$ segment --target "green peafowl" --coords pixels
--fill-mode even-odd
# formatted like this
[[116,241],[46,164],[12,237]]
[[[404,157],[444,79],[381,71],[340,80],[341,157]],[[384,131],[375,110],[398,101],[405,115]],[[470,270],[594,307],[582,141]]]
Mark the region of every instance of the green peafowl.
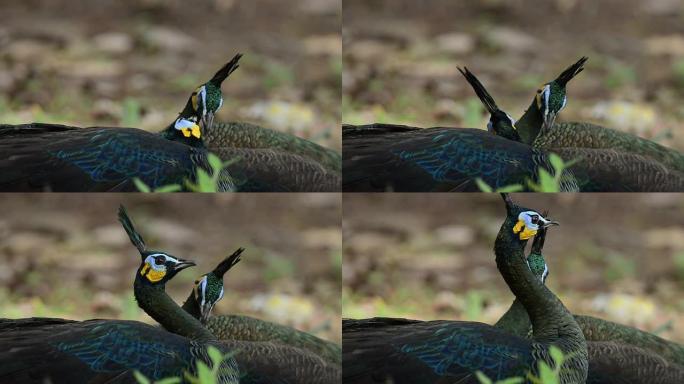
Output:
[[[374,192],[390,191],[405,192],[450,191],[481,191],[475,180],[479,178],[495,189],[518,183],[527,188],[529,180],[537,182],[540,168],[553,173],[548,154],[541,150],[478,129],[456,128],[419,128],[386,124],[374,124],[361,126],[343,125],[343,191]],[[561,191],[576,191],[578,187],[572,175],[567,173],[561,178]],[[507,115],[497,115],[491,118],[509,120]]]
[[[573,315],[586,338],[589,361],[589,367],[587,383],[605,384],[610,383],[673,384],[684,382],[683,347],[638,329],[588,316]],[[516,298],[509,309],[494,325],[514,335],[526,337],[533,333],[527,312],[521,302]],[[535,236],[530,253],[527,258],[527,264],[534,275],[544,284],[549,274],[549,270],[542,253],[547,229],[541,228]]]
[[[198,167],[212,173],[203,136],[207,130],[206,124],[212,121],[213,113],[200,106],[221,104],[215,101],[215,92],[206,91],[206,85],[191,94],[179,116],[165,129],[157,134],[131,128],[110,128],[100,127],[80,128],[50,124],[0,125],[0,191],[137,191],[134,181],[136,177],[149,186],[155,188],[171,184],[186,185],[186,180],[194,181]],[[233,59],[220,69],[208,84],[218,85],[237,68],[240,55],[236,55]],[[232,191],[234,187],[229,171],[224,170],[219,177],[218,190],[223,191]]]
[[[195,90],[192,97],[191,107],[206,125],[204,141],[209,151],[215,154],[228,163],[227,168],[236,185],[236,189],[243,192],[330,192],[339,191],[341,186],[341,160],[338,153],[301,138],[247,123],[214,123],[215,114],[223,104],[223,96],[220,88],[223,79],[239,66],[236,64],[229,73],[223,68],[218,71],[212,79]],[[242,55],[239,54],[232,60],[236,63]]]
[[[193,338],[176,335],[150,325],[134,321],[114,320],[98,320],[76,321],[46,318],[28,318],[24,319],[0,319],[0,377],[0,383],[127,383],[136,382],[133,376],[135,369],[154,381],[169,377],[183,377],[186,371],[197,375],[196,361],[212,364],[206,349],[214,337],[199,324],[189,326],[179,322]],[[156,287],[163,291],[164,285],[180,271],[195,264],[191,261],[182,259],[163,253],[149,253],[143,260],[135,276],[147,280],[147,285]],[[224,360],[220,368],[220,384],[237,384],[241,375],[236,360],[231,357]],[[156,311],[162,313],[173,308],[171,298],[159,296],[159,301],[153,304]],[[218,345],[226,352],[227,348]]]
[[542,148],[554,151],[563,148],[605,149],[619,151],[641,156],[654,160],[670,170],[684,172],[684,155],[680,152],[634,135],[589,123],[579,122],[567,122],[554,124],[556,116],[567,105],[566,83],[582,71],[587,58],[583,56],[579,61],[569,67],[554,80],[542,86],[538,91],[530,106],[515,126],[523,142],[530,144],[536,148]]
[[134,294],[140,307],[166,329],[179,335],[199,341],[209,341],[223,352],[233,351],[241,376],[240,383],[312,383],[331,383],[338,382],[342,368],[326,362],[319,357],[300,348],[275,343],[234,340],[219,340],[194,317],[179,306],[166,294],[164,286],[155,283],[158,273],[149,259],[166,253],[148,250],[142,237],[135,229],[123,206],[118,211],[119,220],[127,233],[132,244],[137,248],[143,262],[136,275],[134,286]]
[[204,275],[196,281],[193,289],[182,307],[187,312],[199,320],[218,338],[223,340],[267,341],[289,345],[307,350],[314,354],[331,363],[341,365],[341,350],[340,346],[332,342],[321,339],[311,334],[283,325],[243,315],[230,315],[210,316],[212,310],[217,302],[222,299],[224,292],[223,275],[241,260],[240,256],[245,248],[239,248],[238,250],[218,264],[215,269]]
[[[577,162],[570,165],[570,171],[582,192],[598,191],[619,192],[647,192],[680,191],[684,190],[684,173],[672,169],[645,155],[604,148],[565,147],[551,148],[541,147],[536,149],[559,155],[565,162]],[[518,142],[516,128],[520,133],[529,132],[520,121],[516,122],[506,113],[499,108],[492,97],[475,75],[466,68],[463,69],[458,69],[470,84],[490,115],[488,130],[495,135]],[[539,137],[556,134],[556,125],[551,129],[543,129],[544,124],[542,116],[550,115],[553,120],[566,103],[565,88],[558,85],[567,83],[569,75],[581,72],[582,59],[574,65],[580,67],[570,67],[558,78],[566,81],[556,80],[543,88],[528,111],[533,110],[537,104],[555,106],[554,111],[542,113],[545,109],[535,112],[539,119],[540,129]],[[547,97],[551,97],[564,102],[548,102]]]
[[344,320],[343,325],[343,382],[348,383],[478,383],[475,372],[480,371],[493,380],[500,380],[514,376],[525,377],[528,372],[536,372],[539,360],[552,364],[548,349],[552,344],[561,349],[568,358],[561,373],[561,383],[585,383],[588,368],[586,344],[580,328],[560,300],[533,275],[523,255],[527,240],[536,234],[538,230],[556,224],[535,211],[515,205],[508,196],[504,196],[506,207],[506,218],[499,231],[494,248],[497,266],[509,287],[530,315],[534,331],[532,340],[511,334],[499,328],[480,323],[451,321],[420,321],[401,319],[378,318],[362,320]]

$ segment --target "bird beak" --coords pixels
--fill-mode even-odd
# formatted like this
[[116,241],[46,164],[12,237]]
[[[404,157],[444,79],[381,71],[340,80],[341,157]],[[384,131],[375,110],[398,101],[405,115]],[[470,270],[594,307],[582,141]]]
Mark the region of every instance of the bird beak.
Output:
[[555,221],[547,220],[544,219],[544,223],[542,225],[543,228],[547,228],[551,226],[557,226],[561,225],[559,223]]
[[185,269],[189,267],[196,266],[196,263],[190,260],[178,259],[178,263],[175,264],[174,268],[177,272],[178,271]]

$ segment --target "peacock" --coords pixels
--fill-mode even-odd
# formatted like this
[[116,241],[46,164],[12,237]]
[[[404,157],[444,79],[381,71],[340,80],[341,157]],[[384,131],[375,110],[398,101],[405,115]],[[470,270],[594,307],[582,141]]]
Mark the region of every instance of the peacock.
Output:
[[164,252],[148,250],[143,238],[135,229],[124,207],[121,206],[118,213],[119,219],[129,238],[140,254],[143,263],[136,274],[134,285],[134,294],[140,307],[167,330],[190,339],[200,341],[209,341],[225,353],[232,351],[241,374],[240,383],[337,383],[341,374],[341,367],[328,363],[314,354],[296,347],[268,342],[258,342],[235,340],[219,340],[194,317],[179,306],[166,294],[164,285],[155,284],[158,272],[151,260]]
[[557,78],[541,87],[537,92],[529,107],[515,125],[522,141],[535,147],[551,150],[566,148],[608,149],[641,156],[656,161],[666,168],[680,172],[684,172],[684,154],[671,148],[666,147],[649,140],[623,132],[584,122],[566,122],[554,124],[556,116],[567,105],[566,85],[571,79],[582,71],[587,58],[582,58],[562,72]]
[[[532,144],[536,149],[559,155],[563,160],[571,164],[569,169],[578,185],[580,191],[641,192],[684,191],[684,173],[672,169],[646,155],[608,148],[563,147],[551,148],[539,146],[536,141]],[[557,123],[550,129],[543,128],[546,124],[542,117],[548,115],[553,120],[566,103],[565,86],[571,75],[581,72],[583,60],[567,69],[557,79],[543,87],[526,113],[526,116],[531,116],[530,111],[535,110],[539,104],[543,108],[531,115],[538,116],[539,131],[532,131],[538,138],[556,134]],[[531,119],[527,118],[527,123],[517,122],[498,107],[495,101],[475,75],[466,68],[459,70],[470,84],[490,115],[488,130],[495,135],[517,142],[521,142],[520,136],[524,137],[532,130],[526,129]],[[552,112],[545,111],[545,105],[555,106]],[[563,102],[548,101],[549,97]]]
[[[156,134],[133,128],[92,127],[82,128],[51,124],[0,125],[0,191],[77,191],[81,192],[98,191],[138,191],[133,179],[137,178],[152,188],[175,184],[186,187],[186,180],[194,181],[198,168],[211,172],[203,134],[213,119],[211,109],[222,102],[215,99],[216,93],[207,84],[191,94],[178,117],[162,131]],[[216,87],[236,69],[241,55],[238,54],[218,71],[208,83]],[[232,191],[234,187],[228,171],[224,170],[220,175],[218,187],[219,191]]]
[[192,109],[204,122],[205,130],[204,141],[209,151],[217,155],[225,162],[227,171],[231,176],[237,190],[243,192],[326,192],[339,191],[341,183],[339,155],[312,142],[290,135],[246,123],[214,123],[214,116],[224,103],[221,88],[222,81],[238,67],[237,63],[242,55],[238,54],[231,60],[234,64],[228,72],[224,67],[217,72],[212,79],[194,90],[191,100]]
[[221,340],[239,340],[263,342],[264,341],[285,344],[307,350],[332,364],[341,365],[341,350],[340,346],[332,342],[321,339],[311,334],[283,325],[243,315],[228,315],[210,316],[212,310],[217,302],[223,298],[224,292],[223,275],[238,263],[244,248],[240,248],[218,264],[215,269],[195,281],[195,285],[182,307],[187,312],[196,318],[201,320],[202,324]]
[[[28,318],[24,319],[0,319],[0,377],[0,383],[127,383],[136,382],[133,375],[136,370],[154,381],[169,377],[183,377],[186,371],[197,375],[196,361],[212,364],[206,348],[212,344],[213,335],[200,326],[188,326],[187,331],[193,338],[181,336],[141,322],[120,320],[99,320],[76,321],[48,318]],[[149,253],[143,260],[136,275],[147,281],[147,285],[163,290],[164,285],[180,271],[194,265],[193,261],[181,259],[164,253]],[[241,373],[235,358],[229,357],[222,362],[220,380],[221,384],[236,384],[240,382]],[[171,308],[172,300],[160,296],[159,301],[154,303],[155,310],[162,312]],[[179,326],[187,326],[178,320]]]
[[[548,154],[523,143],[513,141],[478,129],[460,128],[422,128],[385,124],[374,124],[359,126],[343,125],[343,191],[374,192],[390,191],[405,192],[452,191],[481,191],[475,179],[480,178],[490,186],[497,188],[517,184],[527,187],[529,179],[536,182],[540,168],[553,173]],[[566,191],[576,191],[577,187],[572,175],[566,174],[562,179],[561,190]],[[507,116],[492,115],[492,119],[508,119]]]
[[[684,366],[681,361],[684,356],[684,347],[641,330],[589,316],[574,315],[575,320],[581,328],[586,340],[589,360],[588,383],[604,384],[608,383],[673,384],[684,382]],[[494,325],[514,335],[525,337],[533,333],[527,312],[519,300],[515,299],[508,311]],[[549,270],[542,253],[547,229],[541,227],[533,241],[531,251],[527,258],[527,264],[534,275],[544,284],[549,274]]]
[[529,314],[533,327],[533,339],[529,339],[511,334],[502,329],[481,323],[450,321],[421,321],[402,319],[378,318],[362,320],[344,320],[343,325],[343,378],[345,383],[478,383],[475,372],[479,370],[494,381],[516,376],[525,377],[528,372],[536,372],[539,360],[553,365],[548,349],[553,344],[563,351],[567,358],[561,374],[561,384],[586,382],[588,367],[586,343],[581,331],[571,314],[562,303],[531,271],[525,260],[524,249],[527,241],[541,229],[557,224],[533,210],[518,206],[512,202],[509,196],[504,195],[506,218],[500,229],[494,245],[497,266],[509,287]]

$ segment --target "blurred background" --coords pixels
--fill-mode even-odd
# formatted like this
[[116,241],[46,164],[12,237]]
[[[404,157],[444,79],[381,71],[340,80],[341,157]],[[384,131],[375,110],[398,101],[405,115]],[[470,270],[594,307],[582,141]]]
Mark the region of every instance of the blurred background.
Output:
[[[365,318],[375,316],[401,317],[428,320],[436,319],[469,320],[494,324],[511,305],[513,296],[496,268],[493,250],[495,238],[505,217],[504,204],[499,196],[490,194],[346,194],[343,203],[343,318]],[[574,314],[587,314],[635,326],[684,343],[684,195],[675,194],[518,194],[512,197],[517,204],[539,211],[550,209],[549,217],[560,222],[560,226],[549,231],[543,252],[550,271],[546,284]]]
[[335,149],[340,146],[341,0],[196,0],[191,3],[180,0],[23,0],[2,2],[3,23],[0,27],[0,123],[9,124],[43,122],[77,125],[131,126],[157,132],[173,121],[194,89],[211,78],[216,71],[239,51],[244,54],[240,68],[223,84],[224,104],[215,121],[245,121],[296,134]]
[[132,292],[135,271],[140,264],[140,257],[117,220],[118,204],[125,204],[132,220],[150,248],[195,261],[199,265],[180,272],[167,286],[167,292],[181,305],[191,292],[195,279],[208,272],[239,247],[245,247],[241,262],[224,276],[225,296],[215,307],[214,314],[245,314],[297,327],[336,342],[340,342],[341,236],[339,228],[341,211],[339,195],[335,194],[214,194],[172,195],[95,194],[3,195],[0,199],[0,263],[0,317],[18,318],[36,316],[58,317],[71,319],[112,318],[155,322],[139,309]]
[[440,125],[485,128],[487,117],[475,93],[455,67],[466,66],[472,70],[490,92],[501,109],[518,119],[529,105],[538,86],[553,79],[582,56],[589,56],[585,71],[568,84],[568,107],[560,114],[560,121],[589,121],[651,139],[684,151],[684,105],[680,102],[684,97],[684,3],[680,0],[606,0],[589,2],[576,0],[551,0],[542,2],[533,0],[345,0],[343,34],[344,48],[343,95],[343,122],[353,124],[386,122],[427,127]]

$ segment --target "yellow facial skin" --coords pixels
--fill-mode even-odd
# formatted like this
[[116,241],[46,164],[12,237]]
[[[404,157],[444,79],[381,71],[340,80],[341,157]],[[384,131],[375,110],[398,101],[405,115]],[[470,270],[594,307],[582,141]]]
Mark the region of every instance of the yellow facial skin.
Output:
[[190,128],[182,128],[181,130],[182,134],[186,137],[190,137],[193,136],[199,139],[201,136],[201,132],[200,127],[196,124],[195,124]]
[[514,233],[519,235],[520,240],[527,240],[532,237],[537,233],[537,230],[529,229],[525,224],[523,220],[518,220],[516,224],[513,228]]
[[149,263],[145,263],[145,264],[141,270],[140,274],[146,277],[149,281],[154,283],[158,282],[163,279],[166,273],[166,271],[157,271],[151,268],[150,264]]

